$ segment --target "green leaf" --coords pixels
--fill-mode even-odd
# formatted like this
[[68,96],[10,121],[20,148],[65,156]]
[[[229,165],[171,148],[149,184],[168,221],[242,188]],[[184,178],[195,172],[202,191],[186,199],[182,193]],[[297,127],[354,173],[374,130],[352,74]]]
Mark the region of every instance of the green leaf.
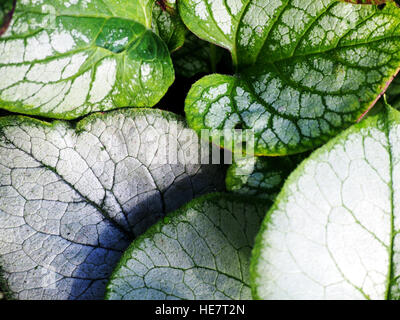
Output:
[[248,198],[224,194],[213,194],[194,200],[151,228],[128,248],[112,276],[107,288],[107,299],[250,299],[249,275],[248,270],[251,250],[256,232],[267,207],[267,203],[259,200],[252,201]]
[[[48,123],[20,116],[0,117],[0,266],[4,272],[4,278],[12,294],[18,299],[86,299],[103,298],[106,282],[123,252],[134,237],[140,234],[166,213],[175,210],[198,195],[223,189],[224,172],[219,165],[198,165],[197,155],[200,147],[196,133],[189,129],[181,118],[171,113],[148,109],[128,109],[104,114],[95,114],[83,119],[74,128],[70,123],[59,121]],[[176,162],[168,155],[174,143],[176,147]]]
[[57,0],[27,0],[18,2],[11,25],[0,40],[0,73],[10,75],[0,79],[0,107],[12,111],[55,118],[72,119],[91,112],[129,106],[141,107],[152,106],[160,100],[174,80],[174,71],[166,44],[150,30],[153,0],[132,1],[126,0],[76,0],[68,2]]
[[292,172],[301,161],[305,159],[307,154],[298,155],[283,157],[250,157],[237,160],[228,168],[226,179],[226,187],[229,191],[240,194],[255,196],[271,200],[275,199],[288,175]]
[[285,0],[222,1],[196,0],[182,0],[179,8],[184,22],[197,36],[230,49],[237,69],[235,76],[219,75],[207,76],[195,83],[187,96],[185,109],[189,125],[197,131],[204,129],[232,129],[237,127],[254,130],[256,155],[286,155],[308,150],[320,145],[354,122],[373,104],[375,99],[386,87],[400,66],[400,10],[393,4],[388,4],[383,11],[373,6],[359,6],[332,0],[293,1]]
[[267,215],[257,238],[251,265],[252,288],[254,297],[264,299],[399,299],[399,228],[400,138],[400,112],[388,107],[384,111],[353,126],[316,151],[290,176],[276,202]]
[[388,90],[387,94],[389,97],[398,98],[400,95],[400,76],[397,76],[393,81],[390,86]]
[[165,10],[159,6],[157,2],[153,10],[153,20],[152,27],[155,33],[159,35],[161,38],[167,45],[170,51],[173,52],[182,47],[185,41],[185,35],[187,30],[180,17],[177,11],[175,0],[165,0],[164,2]]

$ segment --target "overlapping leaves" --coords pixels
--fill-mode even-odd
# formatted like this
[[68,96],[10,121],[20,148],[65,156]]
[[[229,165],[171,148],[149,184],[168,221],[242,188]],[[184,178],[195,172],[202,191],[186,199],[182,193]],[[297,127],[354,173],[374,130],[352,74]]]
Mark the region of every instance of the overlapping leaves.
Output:
[[[11,116],[0,118],[0,264],[7,286],[16,299],[94,299],[103,298],[105,285],[115,265],[129,242],[165,214],[178,208],[197,195],[223,189],[223,170],[218,170],[218,166],[196,164],[196,153],[200,152],[196,134],[187,128],[182,119],[170,113],[148,109],[128,109],[124,111],[93,115],[79,122],[76,128],[65,122],[46,123],[28,118]],[[175,147],[176,155],[170,152]],[[172,162],[170,155],[177,159]]]
[[[152,28],[161,38],[167,45],[170,51],[173,52],[182,47],[185,41],[185,35],[187,31],[186,27],[181,20],[177,10],[175,1],[169,1],[165,0],[165,1],[156,2],[153,9],[153,17]],[[161,6],[160,3],[164,3]]]
[[[213,74],[203,78],[193,86],[186,100],[187,121],[194,130],[210,129],[219,136],[223,129],[248,129],[254,132],[255,155],[284,155],[301,152],[319,146],[363,115],[389,86],[400,66],[400,11],[392,1],[363,1],[387,6],[353,5],[360,1],[310,0],[180,0],[178,9],[175,1],[129,0],[20,0],[10,25],[14,1],[9,0],[0,5],[0,93],[0,108],[23,113],[65,119],[72,119],[91,112],[129,106],[152,106],[158,102],[173,81],[174,72],[169,54],[184,45],[186,31],[179,14],[192,32],[181,51],[174,53],[174,63],[178,73],[188,78],[203,72],[213,72],[222,53],[198,38],[230,50],[236,74],[232,75]],[[198,165],[198,141],[183,134],[186,125],[173,114],[147,110],[127,111],[91,116],[75,125],[62,122],[46,123],[22,117],[9,117],[0,119],[0,269],[10,291],[19,299],[101,298],[113,267],[130,241],[160,217],[200,194],[220,187],[221,168]],[[306,160],[289,179],[265,220],[258,238],[251,269],[253,296],[259,298],[399,298],[396,194],[400,119],[399,113],[389,108],[341,134]],[[185,299],[250,298],[249,261],[253,239],[268,205],[263,199],[273,200],[290,172],[306,155],[280,158],[245,158],[231,165],[226,180],[227,189],[246,196],[216,194],[195,200],[156,224],[129,247],[111,278],[106,296],[110,299],[180,298]],[[172,140],[177,142],[182,164],[163,162]],[[396,79],[388,94],[388,100],[396,104],[399,94]],[[220,146],[229,147],[223,139]]]
[[299,163],[306,158],[306,154],[283,157],[253,157],[243,158],[236,161],[228,168],[226,179],[226,184],[227,190],[244,195],[256,196],[265,199],[274,200],[276,196],[280,191],[286,179]]
[[296,153],[318,146],[358,119],[370,106],[392,78],[400,64],[400,11],[393,3],[380,10],[374,6],[359,6],[334,0],[291,1],[285,0],[250,1],[234,0],[225,2],[221,0],[181,0],[180,9],[183,20],[190,30],[202,38],[230,49],[237,71],[236,76],[218,75],[207,76],[195,83],[188,95],[185,109],[189,125],[196,130],[207,129],[249,129],[255,132],[255,155],[280,155]]

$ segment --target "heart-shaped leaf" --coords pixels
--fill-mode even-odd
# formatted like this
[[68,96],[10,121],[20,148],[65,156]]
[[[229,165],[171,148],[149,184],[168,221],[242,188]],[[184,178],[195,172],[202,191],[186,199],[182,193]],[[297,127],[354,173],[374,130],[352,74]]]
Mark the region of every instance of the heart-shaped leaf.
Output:
[[214,0],[183,0],[179,2],[182,19],[189,29],[200,37],[229,49],[237,69],[236,76],[214,75],[205,77],[194,84],[187,97],[185,109],[189,125],[197,131],[204,129],[215,129],[218,135],[222,129],[244,128],[253,130],[255,155],[281,155],[297,153],[318,146],[354,122],[375,103],[376,97],[386,89],[400,65],[400,10],[393,3],[380,10],[374,6],[359,6],[334,0],[291,1],[287,0]]
[[59,0],[27,0],[18,2],[11,25],[0,40],[0,73],[9,75],[0,77],[0,107],[17,112],[56,118],[71,119],[91,112],[129,106],[142,107],[146,106],[151,107],[160,100],[174,80],[174,71],[166,44],[150,30],[153,0],[130,1],[126,0],[76,0],[68,2]]
[[226,179],[226,189],[239,194],[255,196],[271,200],[274,200],[276,196],[280,191],[283,184],[288,176],[302,160],[304,160],[307,154],[298,155],[283,157],[255,157],[243,158],[235,161],[228,169]]
[[261,221],[268,206],[265,202],[235,195],[223,194],[211,194],[192,201],[152,227],[128,248],[112,276],[107,288],[107,299],[116,299],[247,299],[251,298],[249,283],[249,265],[251,249]]
[[379,114],[368,118],[347,130],[315,152],[290,176],[283,189],[264,221],[253,252],[251,273],[253,294],[256,298],[271,299],[399,299],[399,231],[400,135],[400,113],[394,109],[389,108]]
[[[167,213],[178,208],[197,195],[216,190],[223,190],[223,170],[217,165],[199,165],[197,155],[200,146],[195,132],[187,128],[181,118],[173,114],[151,109],[128,109],[124,111],[93,115],[79,122],[75,128],[65,122],[47,123],[24,117],[13,116],[0,118],[0,262],[9,290],[19,299],[70,299],[103,298],[106,281],[123,251],[134,237]],[[176,154],[170,152],[175,148]]]

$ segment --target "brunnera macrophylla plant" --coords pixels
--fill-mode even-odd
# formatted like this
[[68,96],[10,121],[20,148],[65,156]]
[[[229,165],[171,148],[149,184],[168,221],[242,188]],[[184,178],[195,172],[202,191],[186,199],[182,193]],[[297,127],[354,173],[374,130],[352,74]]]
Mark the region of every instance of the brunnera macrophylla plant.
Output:
[[[65,0],[6,0],[0,6],[0,120],[0,290],[13,299],[398,299],[398,202],[400,127],[398,72],[400,68],[400,10],[396,1],[280,0]],[[204,149],[234,155],[223,163],[202,154]],[[244,131],[251,133],[251,138],[234,145],[231,137]]]
[[180,0],[179,5],[182,18],[190,30],[200,37],[230,50],[236,71],[235,75],[215,74],[205,76],[193,85],[186,99],[185,109],[189,125],[197,131],[204,129],[229,129],[240,128],[253,130],[255,137],[254,147],[256,155],[266,156],[292,154],[311,149],[321,144],[358,119],[375,103],[375,99],[397,72],[400,60],[399,39],[400,31],[399,25],[400,11],[394,4],[389,4],[381,11],[375,6],[357,6],[337,1],[250,1],[245,4],[238,0],[231,1],[231,7],[220,5],[219,1],[197,0]]

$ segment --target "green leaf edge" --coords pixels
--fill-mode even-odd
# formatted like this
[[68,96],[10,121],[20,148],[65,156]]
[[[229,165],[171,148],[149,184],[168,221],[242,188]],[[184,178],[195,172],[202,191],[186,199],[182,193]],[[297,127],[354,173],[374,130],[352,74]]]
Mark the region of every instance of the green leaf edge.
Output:
[[[202,125],[204,119],[201,114],[196,113],[192,113],[190,109],[193,103],[196,102],[196,97],[199,98],[201,97],[202,89],[208,87],[207,83],[211,83],[216,86],[222,84],[228,84],[228,87],[233,85],[239,79],[234,75],[230,75],[215,73],[204,76],[193,84],[187,94],[185,100],[185,104],[184,109],[186,120],[190,128],[194,130],[200,135],[202,129],[210,129],[210,131],[218,131],[221,129],[215,128],[208,128]],[[220,143],[218,147],[225,148],[225,141],[222,133]],[[267,156],[263,153],[258,153],[255,151],[253,156]],[[209,138],[211,143],[213,135],[210,134]],[[232,151],[232,148],[228,148],[226,149]],[[203,88],[203,82],[206,85]]]
[[182,122],[186,124],[185,119],[181,116],[165,110],[149,108],[134,108],[130,107],[128,108],[118,109],[105,112],[96,112],[86,116],[80,120],[75,124],[68,121],[56,119],[52,121],[41,120],[24,115],[12,115],[0,117],[0,140],[3,135],[1,129],[7,126],[15,126],[21,123],[27,123],[40,126],[53,128],[60,123],[66,124],[78,134],[81,132],[86,131],[86,126],[98,119],[104,119],[119,114],[132,118],[139,115],[160,115],[167,120],[173,120]]
[[3,102],[0,98],[0,110],[4,110],[15,113],[19,113],[23,116],[41,117],[46,118],[58,120],[75,120],[83,117],[85,118],[93,114],[100,113],[104,113],[112,111],[119,110],[125,108],[148,109],[155,107],[163,98],[167,93],[170,88],[176,79],[176,72],[173,63],[172,59],[171,54],[167,45],[162,38],[151,30],[149,29],[145,32],[152,32],[154,37],[158,38],[158,40],[164,45],[166,50],[169,54],[169,61],[172,73],[171,74],[171,78],[169,82],[169,85],[164,88],[164,90],[159,90],[161,93],[160,98],[151,106],[136,106],[132,105],[122,106],[117,106],[113,103],[113,107],[108,109],[102,110],[97,110],[92,112],[84,111],[77,114],[75,109],[73,110],[61,113],[49,112],[36,112],[36,107],[27,110],[26,105],[18,103],[9,103]]
[[[367,103],[365,103],[365,108],[359,110],[353,120],[353,124],[345,123],[341,125],[341,128],[332,128],[325,134],[316,138],[312,138],[312,143],[303,144],[299,143],[294,147],[281,147],[278,149],[271,150],[267,148],[257,148],[257,143],[254,144],[254,156],[267,157],[273,157],[290,156],[306,152],[320,147],[355,124],[356,124],[370,113],[376,105],[378,101],[387,91],[395,78],[396,73],[400,75],[400,65],[393,74],[382,79],[381,87],[376,89],[376,95]],[[216,86],[227,83],[228,87],[236,87],[236,81],[241,81],[241,77],[236,74],[230,75],[215,73],[203,77],[195,82],[190,89],[185,99],[185,107],[184,109],[187,122],[190,128],[194,130],[199,134],[203,129],[214,130],[221,130],[218,128],[209,128],[203,125],[204,119],[197,111],[193,113],[191,111],[192,105],[199,99],[201,99],[201,94],[209,85]],[[223,134],[219,146],[225,149]],[[228,150],[235,152],[229,144]],[[230,96],[228,93],[223,96]],[[243,128],[249,130],[253,128]],[[210,143],[212,138],[210,134]],[[236,113],[240,115],[241,112]]]
[[[257,158],[263,158],[266,160],[270,159],[279,160],[281,162],[278,167],[278,171],[282,171],[283,182],[281,184],[282,186],[288,177],[309,155],[307,152],[290,156],[274,157],[255,157],[255,163],[257,163]],[[245,193],[239,193],[242,188],[247,186],[247,184],[242,182],[240,178],[236,175],[236,171],[238,167],[238,163],[234,161],[228,168],[226,172],[225,185],[227,191],[237,194],[246,195]],[[261,199],[273,199],[270,197],[260,197],[259,193],[252,195],[247,195]],[[290,169],[284,173],[282,167],[285,166],[285,169]],[[255,170],[245,176],[249,176],[258,170]],[[261,188],[256,191],[264,192],[265,190]],[[279,191],[275,192],[276,197],[282,188],[279,188]],[[256,190],[255,188],[248,187],[252,190]],[[272,170],[272,167],[267,170]],[[275,188],[278,189],[278,187]]]

